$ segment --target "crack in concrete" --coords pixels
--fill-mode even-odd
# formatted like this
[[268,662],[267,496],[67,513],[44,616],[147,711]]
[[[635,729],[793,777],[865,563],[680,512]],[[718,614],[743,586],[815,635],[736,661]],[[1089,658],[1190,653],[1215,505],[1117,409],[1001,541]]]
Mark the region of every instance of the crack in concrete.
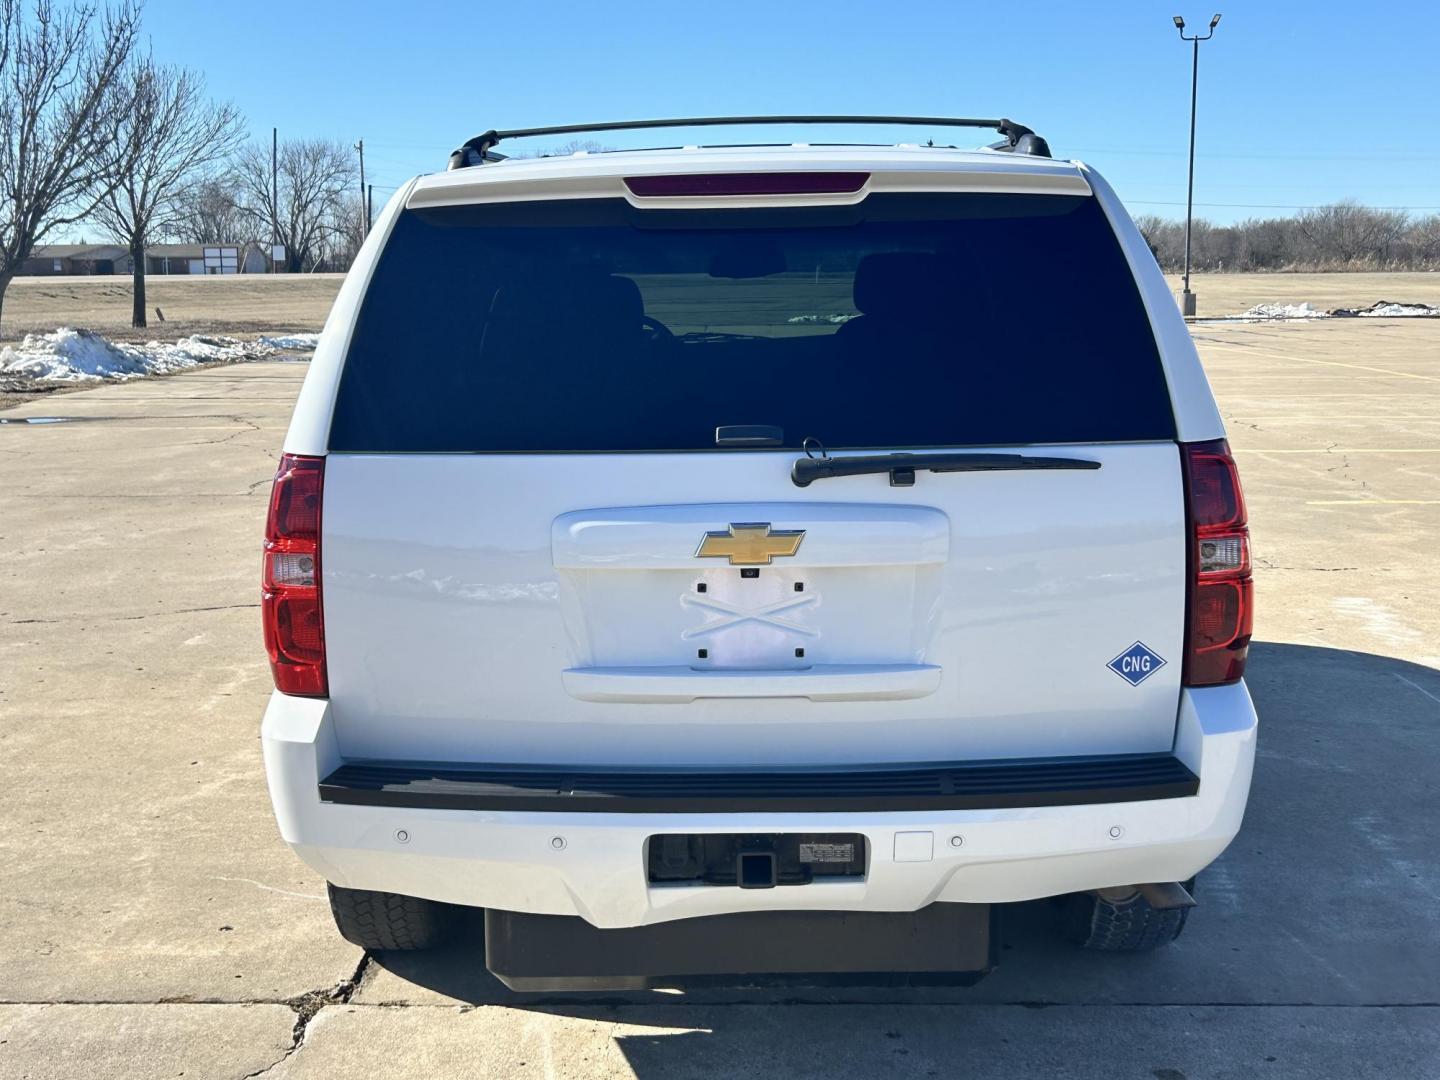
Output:
[[1440,704],[1440,697],[1438,697],[1411,680],[1397,673],[1391,672],[1396,679],[1415,690],[1426,697]]
[[1281,566],[1262,562],[1257,565],[1266,570],[1313,572],[1348,572],[1359,571],[1364,568],[1358,566],[1346,567],[1313,567]]
[[206,606],[160,611],[136,615],[113,616],[78,615],[49,619],[32,618],[26,619],[8,620],[7,625],[45,625],[81,621],[104,622],[127,621],[139,621],[156,617],[231,610],[260,608],[260,603],[237,604]]
[[250,431],[260,432],[264,429],[251,421],[238,416],[228,416],[224,418],[245,426],[229,435],[216,439],[201,440],[197,445],[219,445],[230,441]]
[[287,1005],[296,1012],[296,1020],[292,1030],[292,1043],[279,1058],[262,1068],[247,1074],[241,1080],[252,1080],[266,1075],[300,1051],[303,1047],[309,1026],[327,1006],[348,1004],[355,993],[359,990],[371,968],[371,956],[367,951],[362,956],[357,966],[350,976],[332,987],[313,990],[278,1003]]
[[248,884],[265,891],[295,898],[327,902],[327,896],[317,894],[301,893],[270,886],[250,878],[215,875],[212,879],[227,882],[236,882]]

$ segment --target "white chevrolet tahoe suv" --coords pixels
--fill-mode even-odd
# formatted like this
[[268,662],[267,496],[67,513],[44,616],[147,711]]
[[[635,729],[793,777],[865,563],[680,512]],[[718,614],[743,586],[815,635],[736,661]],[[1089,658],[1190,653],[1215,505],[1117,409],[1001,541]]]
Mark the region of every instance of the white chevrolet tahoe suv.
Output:
[[662,985],[701,976],[976,977],[994,963],[991,905],[1054,897],[1061,931],[1091,949],[1138,950],[1171,941],[1185,924],[1194,878],[1237,834],[1250,786],[1257,718],[1242,678],[1251,631],[1252,591],[1245,506],[1219,414],[1183,320],[1142,237],[1104,179],[1017,124],[924,118],[924,124],[993,125],[1005,138],[978,151],[928,145],[724,145],[502,159],[498,141],[578,128],[486,133],[456,151],[448,171],[411,180],[386,206],[342,287],[299,396],[270,500],[263,567],[263,627],[276,688],[263,720],[264,761],[282,838],[327,881],[340,933],[368,949],[428,948],[445,941],[463,908],[484,909],[487,965],[515,989]]

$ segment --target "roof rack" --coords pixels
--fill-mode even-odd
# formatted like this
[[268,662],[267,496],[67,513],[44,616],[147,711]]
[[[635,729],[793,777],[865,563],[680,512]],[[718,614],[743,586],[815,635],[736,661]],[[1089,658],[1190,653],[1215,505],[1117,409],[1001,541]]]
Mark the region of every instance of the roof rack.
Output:
[[989,149],[1050,158],[1048,143],[1029,128],[1006,119],[983,119],[943,117],[847,115],[789,115],[785,116],[754,116],[648,119],[516,129],[501,131],[492,129],[469,140],[451,154],[448,168],[452,170],[502,160],[504,156],[491,152],[499,142],[512,138],[654,128],[716,126],[818,124],[874,124],[961,127],[993,129],[1005,137],[999,142],[990,145]]

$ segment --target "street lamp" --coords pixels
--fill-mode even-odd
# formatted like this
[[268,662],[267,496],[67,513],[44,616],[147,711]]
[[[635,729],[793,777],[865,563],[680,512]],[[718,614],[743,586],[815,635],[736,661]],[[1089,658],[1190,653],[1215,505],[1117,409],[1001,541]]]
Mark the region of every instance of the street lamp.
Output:
[[1185,35],[1185,23],[1182,17],[1174,16],[1173,21],[1183,40],[1193,42],[1191,119],[1190,123],[1189,166],[1185,235],[1182,310],[1184,316],[1190,317],[1196,315],[1196,299],[1190,288],[1191,240],[1193,205],[1193,191],[1196,115],[1196,97],[1198,85],[1198,47],[1200,42],[1211,38],[1221,18],[1221,14],[1215,14],[1209,23],[1208,32],[1204,35]]

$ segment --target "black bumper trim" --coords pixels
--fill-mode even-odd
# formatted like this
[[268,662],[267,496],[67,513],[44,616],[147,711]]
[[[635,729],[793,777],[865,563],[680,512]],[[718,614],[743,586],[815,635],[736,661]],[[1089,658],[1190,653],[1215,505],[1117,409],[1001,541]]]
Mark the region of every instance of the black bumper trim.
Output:
[[1171,753],[1160,753],[858,767],[728,768],[669,769],[624,767],[571,770],[559,767],[350,760],[319,782],[320,799],[331,803],[425,809],[607,813],[843,812],[998,809],[1143,801],[1193,796],[1198,792],[1199,779]]
[[762,910],[691,918],[638,927],[599,929],[575,916],[540,915],[485,909],[485,965],[511,990],[526,992],[617,990],[700,985],[753,986],[756,978],[792,985],[970,985],[996,966],[999,934],[994,931],[995,913],[989,905],[939,902],[912,912]]

